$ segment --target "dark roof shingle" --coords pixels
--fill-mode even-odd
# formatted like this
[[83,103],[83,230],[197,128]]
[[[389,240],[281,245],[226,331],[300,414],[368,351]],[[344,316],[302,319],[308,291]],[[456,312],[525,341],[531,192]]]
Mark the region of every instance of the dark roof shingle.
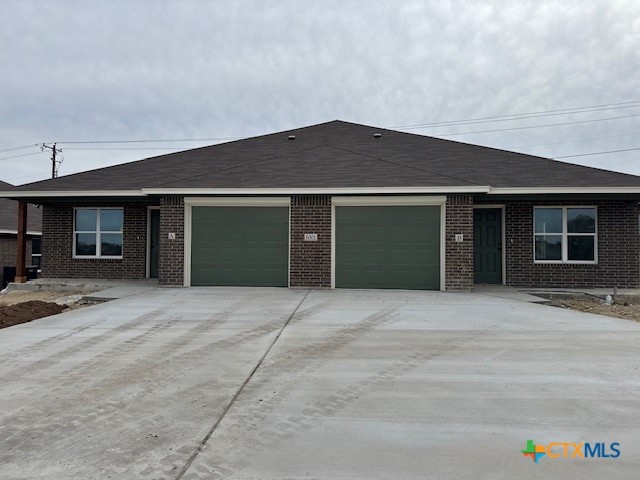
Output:
[[[640,187],[640,177],[552,160],[545,158],[436,138],[394,131],[337,120],[307,127],[154,157],[138,161],[28,184],[16,188],[27,191],[137,190],[141,188],[289,188],[491,186],[495,188],[540,187],[563,187],[569,184],[574,187]],[[373,133],[381,133],[381,138],[374,138]],[[294,134],[295,140],[287,139]]]
[[[6,231],[17,232],[18,220],[18,203],[12,200],[0,198],[0,231]],[[33,205],[28,205],[27,216],[27,231],[40,233],[42,229],[42,210]],[[0,191],[8,191],[16,188],[12,185],[0,180]]]

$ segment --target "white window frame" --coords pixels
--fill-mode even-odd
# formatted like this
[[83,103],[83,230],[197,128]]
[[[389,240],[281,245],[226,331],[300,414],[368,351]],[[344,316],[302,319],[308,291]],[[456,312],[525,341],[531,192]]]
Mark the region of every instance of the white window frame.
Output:
[[[73,256],[74,259],[94,259],[98,258],[113,259],[122,259],[124,254],[124,207],[74,207],[73,212],[73,242],[72,240]],[[111,231],[102,232],[100,228],[100,214],[101,210],[121,210],[123,213],[123,223],[121,232]],[[122,250],[122,255],[117,256],[111,255],[102,255],[101,248],[101,237],[102,233],[118,233],[122,234],[123,241]],[[79,233],[96,233],[96,255],[76,255],[76,235]],[[80,231],[76,230],[76,212],[79,210],[96,210],[96,231]]]
[[[543,205],[534,207],[532,222],[533,224],[533,256],[535,264],[587,264],[592,265],[598,263],[598,210],[597,206],[591,205],[551,205],[545,206]],[[568,209],[591,209],[595,210],[595,231],[592,233],[568,233]],[[562,233],[553,233],[543,234],[535,231],[536,209],[562,209]],[[561,252],[561,260],[537,260],[535,255],[536,245],[536,235],[560,235],[562,239]],[[594,237],[594,260],[568,260],[568,236],[583,236]]]

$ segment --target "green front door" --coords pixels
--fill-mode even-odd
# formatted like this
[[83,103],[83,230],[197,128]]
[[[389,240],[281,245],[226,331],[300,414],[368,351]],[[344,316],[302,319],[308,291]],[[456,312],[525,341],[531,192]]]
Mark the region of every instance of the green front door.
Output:
[[441,211],[439,206],[338,206],[335,210],[335,287],[356,288],[440,289],[440,237]]
[[474,209],[474,282],[478,284],[502,284],[502,213],[501,209],[493,208]]
[[205,207],[193,206],[192,210],[191,253],[191,286],[288,286],[288,256],[289,212],[287,207]]

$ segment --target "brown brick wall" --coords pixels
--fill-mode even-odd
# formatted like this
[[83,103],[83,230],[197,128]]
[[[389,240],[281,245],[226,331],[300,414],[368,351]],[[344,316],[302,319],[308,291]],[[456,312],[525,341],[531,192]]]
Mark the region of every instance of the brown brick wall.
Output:
[[[290,287],[331,288],[331,198],[327,196],[295,196],[291,198],[290,255]],[[304,241],[304,233],[314,233],[318,235],[318,241]]]
[[[473,287],[473,198],[469,195],[451,195],[447,197],[446,208],[445,243],[446,273],[445,289],[451,291],[470,291]],[[463,242],[455,242],[455,234],[463,234]]]
[[[160,205],[160,214],[159,277],[159,285],[168,286],[184,286],[184,221],[184,198],[177,196],[162,197]],[[176,237],[175,240],[168,240],[168,233],[175,233]]]
[[[638,222],[638,208],[636,202],[617,201],[609,200],[603,201],[571,200],[563,201],[553,200],[528,201],[499,202],[505,204],[506,230],[506,285],[521,287],[585,287],[589,288],[606,287],[640,287],[640,240]],[[561,206],[584,205],[597,206],[598,264],[535,264],[533,258],[533,207],[545,205]]]
[[[141,279],[146,278],[146,259],[147,205],[119,203],[89,203],[67,204],[43,204],[42,271],[42,276],[58,278]],[[124,211],[123,240],[123,259],[98,258],[94,259],[73,259],[73,211],[74,207],[122,207]]]

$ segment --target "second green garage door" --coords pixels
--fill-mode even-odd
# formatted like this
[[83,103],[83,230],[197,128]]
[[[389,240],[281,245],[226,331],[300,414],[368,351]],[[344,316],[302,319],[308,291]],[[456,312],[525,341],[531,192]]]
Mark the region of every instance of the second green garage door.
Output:
[[191,286],[288,286],[288,256],[289,212],[288,207],[207,207],[193,206],[192,212]]
[[440,289],[440,237],[441,211],[439,206],[336,206],[335,211],[335,287],[358,288]]

